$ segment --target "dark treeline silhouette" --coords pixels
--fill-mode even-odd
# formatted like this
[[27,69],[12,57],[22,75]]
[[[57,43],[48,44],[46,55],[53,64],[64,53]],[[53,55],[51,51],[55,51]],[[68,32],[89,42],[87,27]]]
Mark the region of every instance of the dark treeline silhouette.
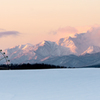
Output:
[[83,66],[83,68],[100,68],[100,64],[96,64],[98,65],[93,65],[87,66]]
[[38,63],[34,64],[28,64],[30,63],[26,64],[18,64],[4,65],[0,65],[0,69],[3,70],[9,69],[13,70],[17,70],[18,68],[18,70],[23,69],[47,69],[60,68],[67,68],[63,66],[58,66],[46,64],[36,64]]

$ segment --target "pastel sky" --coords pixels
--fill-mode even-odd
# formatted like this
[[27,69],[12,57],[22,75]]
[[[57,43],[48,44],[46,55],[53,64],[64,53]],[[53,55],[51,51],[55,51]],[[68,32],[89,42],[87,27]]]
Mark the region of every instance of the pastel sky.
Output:
[[40,42],[44,40],[50,40],[55,41],[62,37],[73,36],[75,33],[86,32],[92,27],[94,26],[98,26],[99,28],[100,22],[100,0],[1,0],[0,3],[0,48],[3,49],[17,45],[22,44],[30,43],[35,44]]

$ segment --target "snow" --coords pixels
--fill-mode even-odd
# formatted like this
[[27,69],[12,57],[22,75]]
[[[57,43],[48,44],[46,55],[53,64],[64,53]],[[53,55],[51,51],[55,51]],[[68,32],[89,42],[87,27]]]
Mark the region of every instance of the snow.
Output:
[[[33,60],[32,64],[33,62],[34,64],[34,60],[38,62],[37,63],[42,61],[42,59],[44,59],[48,57],[48,58],[51,57],[59,56],[63,55],[67,55],[71,54],[71,52],[69,48],[57,45],[55,42],[48,41],[44,41],[40,43],[35,45],[34,46],[28,43],[28,44],[23,45],[19,45],[15,47],[10,49],[6,49],[5,52],[9,57],[9,58],[12,64],[13,63],[26,63],[26,61],[30,62],[30,64],[32,60]],[[37,60],[36,58],[37,56]]]
[[82,69],[57,69],[39,70],[6,70],[0,71],[0,99],[3,100],[99,100],[100,98],[100,69],[86,69],[80,68]]
[[[68,37],[62,38],[57,41],[53,42],[54,41],[48,41],[44,40],[44,41],[39,43],[35,45],[33,45],[29,43],[22,45],[18,45],[12,48],[5,49],[4,52],[6,53],[10,60],[12,64],[16,63],[20,64],[21,63],[41,63],[41,61],[48,60],[44,58],[51,58],[59,56],[61,57],[62,56],[67,56],[73,54],[78,56],[80,55],[84,55],[88,53],[91,54],[100,52],[100,46],[97,46],[93,44],[95,43],[90,43],[88,39],[84,36],[86,34],[84,33],[80,33],[82,34],[77,34],[73,37]],[[83,66],[82,63],[81,65]]]
[[89,54],[93,52],[93,46],[90,46],[87,50],[82,53],[81,55],[83,55],[87,53],[89,53]]
[[[74,43],[70,38],[71,37],[67,37],[65,38],[61,38],[59,41],[55,42],[59,45],[70,49],[70,51],[74,54],[76,54],[76,51],[75,50],[77,49]],[[66,54],[65,53],[65,55],[66,55]]]

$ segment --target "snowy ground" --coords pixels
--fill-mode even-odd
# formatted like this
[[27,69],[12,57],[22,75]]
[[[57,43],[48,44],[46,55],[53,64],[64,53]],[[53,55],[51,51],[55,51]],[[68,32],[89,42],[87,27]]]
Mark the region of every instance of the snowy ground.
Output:
[[4,70],[0,71],[0,100],[100,100],[100,69],[85,69],[81,68],[83,69],[59,69],[35,70]]

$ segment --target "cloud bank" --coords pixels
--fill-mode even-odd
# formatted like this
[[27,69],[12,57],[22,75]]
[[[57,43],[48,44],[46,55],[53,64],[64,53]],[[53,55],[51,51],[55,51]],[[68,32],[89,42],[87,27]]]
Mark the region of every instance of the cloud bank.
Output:
[[0,39],[2,37],[14,35],[12,36],[18,36],[16,35],[21,34],[17,31],[6,31],[4,32],[0,32]]

